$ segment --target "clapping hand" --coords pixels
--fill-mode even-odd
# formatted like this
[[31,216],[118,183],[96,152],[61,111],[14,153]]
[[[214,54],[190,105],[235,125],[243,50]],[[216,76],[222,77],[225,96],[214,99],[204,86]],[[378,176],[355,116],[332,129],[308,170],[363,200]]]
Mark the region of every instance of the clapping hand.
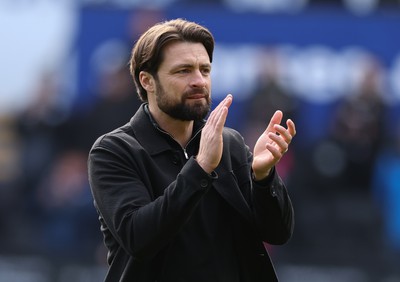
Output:
[[277,164],[284,154],[288,151],[289,145],[296,134],[295,123],[289,119],[286,122],[287,128],[280,125],[284,114],[278,110],[273,115],[266,129],[258,139],[254,147],[252,168],[255,180],[260,180],[268,176],[273,166]]

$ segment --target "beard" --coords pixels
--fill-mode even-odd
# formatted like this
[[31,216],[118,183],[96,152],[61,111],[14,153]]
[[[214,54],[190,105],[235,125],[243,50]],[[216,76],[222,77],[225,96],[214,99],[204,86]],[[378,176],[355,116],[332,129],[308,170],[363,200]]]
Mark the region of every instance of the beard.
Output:
[[[211,101],[208,90],[204,88],[193,88],[190,90],[184,92],[179,102],[171,101],[161,84],[156,79],[156,99],[158,107],[165,113],[174,118],[179,120],[186,121],[197,121],[202,120],[206,117],[210,110],[211,106]],[[205,94],[205,104],[202,99],[197,101],[194,103],[186,103],[186,101],[190,96],[196,94]]]

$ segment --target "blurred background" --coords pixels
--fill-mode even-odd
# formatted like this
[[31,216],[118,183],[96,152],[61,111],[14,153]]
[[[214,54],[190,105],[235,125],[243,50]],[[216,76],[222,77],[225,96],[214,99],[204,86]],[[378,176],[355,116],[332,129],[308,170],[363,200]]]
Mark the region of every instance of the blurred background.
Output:
[[158,21],[180,17],[203,24],[213,32],[216,42],[213,70],[213,97],[215,106],[227,93],[232,93],[234,97],[227,124],[241,132],[251,147],[275,110],[280,109],[296,122],[298,134],[290,150],[278,165],[278,170],[287,183],[296,211],[296,224],[294,236],[285,246],[268,246],[282,282],[344,281],[355,282],[400,282],[400,76],[400,0],[104,0],[0,0],[0,281],[14,282],[81,282],[102,281],[106,270],[104,247],[87,180],[86,162],[89,149],[98,136],[127,122],[139,105],[127,64],[133,43],[146,28]]

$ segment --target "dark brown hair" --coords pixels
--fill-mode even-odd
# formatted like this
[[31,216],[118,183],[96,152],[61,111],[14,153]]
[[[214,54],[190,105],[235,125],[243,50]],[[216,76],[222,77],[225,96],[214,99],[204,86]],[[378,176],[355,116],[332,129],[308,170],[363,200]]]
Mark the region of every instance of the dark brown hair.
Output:
[[163,59],[163,48],[168,44],[172,42],[187,42],[202,43],[207,51],[211,63],[214,47],[214,38],[210,31],[206,28],[196,23],[180,19],[172,20],[158,23],[150,28],[144,33],[140,37],[133,47],[130,62],[130,71],[135,83],[139,98],[143,101],[148,101],[147,92],[142,86],[139,80],[139,73],[142,71],[146,71],[155,76]]

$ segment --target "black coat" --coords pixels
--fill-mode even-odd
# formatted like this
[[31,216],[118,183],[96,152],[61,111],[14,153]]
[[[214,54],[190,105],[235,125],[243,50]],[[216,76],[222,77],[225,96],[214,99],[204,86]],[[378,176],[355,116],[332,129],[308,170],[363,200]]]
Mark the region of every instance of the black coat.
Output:
[[186,148],[182,148],[170,135],[157,127],[143,104],[128,124],[99,138],[93,146],[89,156],[89,179],[106,245],[109,251],[108,258],[109,270],[105,281],[132,281],[136,282],[153,281],[204,281],[249,282],[278,280],[263,241],[272,244],[283,244],[292,236],[294,222],[292,205],[284,185],[275,170],[268,179],[258,182],[253,181],[251,177],[252,155],[239,133],[226,127],[223,132],[223,153],[221,163],[211,175],[203,171],[194,158],[198,150],[203,123],[196,123],[193,136]]

